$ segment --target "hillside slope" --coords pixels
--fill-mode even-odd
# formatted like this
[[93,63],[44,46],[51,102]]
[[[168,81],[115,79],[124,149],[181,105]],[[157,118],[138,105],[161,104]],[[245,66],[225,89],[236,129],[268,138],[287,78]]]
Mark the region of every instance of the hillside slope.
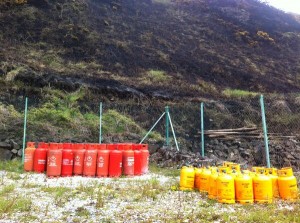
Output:
[[35,0],[28,0],[27,4],[9,5],[1,5],[0,18],[0,82],[3,87],[1,91],[2,99],[9,92],[16,95],[31,94],[42,97],[39,89],[47,86],[67,90],[75,90],[83,85],[101,94],[117,94],[120,98],[135,96],[141,97],[146,96],[168,98],[194,98],[207,97],[214,98],[222,96],[222,91],[226,88],[260,92],[279,93],[300,92],[300,25],[295,16],[289,15],[254,0],[189,0],[181,1],[159,0],[120,0],[112,1],[82,0],[78,1],[66,0],[39,1]]

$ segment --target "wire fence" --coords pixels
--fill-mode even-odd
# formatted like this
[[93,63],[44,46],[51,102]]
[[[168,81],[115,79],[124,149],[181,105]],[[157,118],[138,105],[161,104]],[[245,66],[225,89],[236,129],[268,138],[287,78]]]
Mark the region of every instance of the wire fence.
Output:
[[[165,111],[165,106],[168,105],[170,109],[170,115],[180,149],[201,152],[201,124],[200,103],[189,102],[173,103],[142,103],[116,102],[111,101],[103,103],[101,139],[106,143],[124,141],[140,142],[147,132]],[[74,141],[99,142],[99,122],[100,102],[81,100],[71,95],[68,100],[59,100],[48,103],[46,99],[29,98],[28,109],[27,133],[26,141]],[[251,99],[215,101],[204,102],[204,113],[205,147],[205,154],[212,148],[206,145],[217,140],[224,142],[231,140],[241,140],[258,142],[263,142],[263,125],[259,97],[252,97]],[[279,140],[291,139],[299,141],[300,119],[300,96],[295,95],[279,98],[265,97],[266,118],[269,138]],[[2,138],[6,137],[21,139],[23,133],[24,97],[5,99],[6,103],[1,103],[0,120]],[[162,145],[166,143],[166,116],[154,127],[154,132],[144,141],[148,143],[159,141]],[[265,156],[265,149],[262,145],[258,153],[261,157]],[[170,143],[173,147],[175,143],[170,129]],[[275,159],[280,159],[280,154],[273,151]],[[237,150],[241,151],[242,146],[238,146]],[[220,143],[215,145],[220,148]]]

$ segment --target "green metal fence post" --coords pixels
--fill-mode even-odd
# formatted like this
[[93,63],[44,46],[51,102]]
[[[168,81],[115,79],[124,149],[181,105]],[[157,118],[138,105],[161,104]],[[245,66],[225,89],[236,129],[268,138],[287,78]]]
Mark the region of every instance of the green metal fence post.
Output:
[[156,122],[151,128],[140,142],[139,144],[143,143],[143,142],[148,136],[159,122],[163,117],[166,113],[164,112]]
[[170,113],[168,113],[170,124],[173,135],[173,136],[175,143],[177,151],[179,151],[179,148],[175,133],[172,122],[171,118]]
[[22,155],[22,164],[24,164],[25,154],[26,139],[26,135],[27,121],[27,115],[28,103],[28,99],[26,96],[25,103],[24,119],[24,125],[23,136],[23,140]]
[[102,102],[100,102],[99,111],[99,142],[101,145],[102,141]]
[[262,117],[262,121],[264,136],[265,149],[266,157],[267,167],[270,168],[270,165],[269,150],[268,142],[267,127],[265,114],[264,99],[262,94],[260,97],[261,113]]
[[200,108],[201,106],[201,153],[203,158],[205,154],[204,153],[205,148],[203,147],[205,146],[204,141],[204,104],[202,101]]
[[165,131],[166,137],[166,146],[169,146],[170,145],[169,132],[169,114],[168,116],[169,112],[169,107],[167,106],[165,107],[166,119],[166,127]]

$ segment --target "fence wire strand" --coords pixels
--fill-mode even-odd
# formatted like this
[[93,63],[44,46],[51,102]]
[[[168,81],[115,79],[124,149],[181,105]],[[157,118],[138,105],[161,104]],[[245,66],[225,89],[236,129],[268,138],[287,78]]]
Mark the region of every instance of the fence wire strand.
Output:
[[[170,102],[165,104],[144,103],[114,102],[103,102],[103,111],[102,136],[103,142],[133,141],[138,143],[153,125],[165,110],[165,106],[169,106],[174,129],[177,137],[179,148],[201,152],[201,128],[200,103],[189,102],[179,103]],[[99,142],[99,101],[77,101],[71,95],[67,101],[54,100],[50,103],[40,99],[32,97],[28,97],[28,120],[27,141],[82,141]],[[231,129],[250,128],[256,128],[255,132],[244,134],[245,139],[259,142],[263,142],[263,136],[261,110],[258,96],[250,99],[236,100],[210,101],[204,103],[204,129],[212,131],[226,129]],[[265,105],[267,125],[270,139],[283,140],[287,138],[299,140],[300,121],[300,96],[294,95],[280,98],[265,97]],[[21,139],[22,133],[25,97],[15,98],[11,97],[0,103],[0,136]],[[145,140],[150,143],[156,141],[163,143],[165,139],[165,119],[163,118],[157,125],[150,137]],[[272,145],[271,150],[273,157],[279,162],[283,162],[277,147]],[[261,157],[265,156],[263,146],[259,145],[253,148]],[[224,138],[218,136],[209,138],[207,133],[204,140],[208,143]],[[236,141],[241,140],[239,135],[232,134],[227,137]],[[206,152],[213,150],[220,150],[220,144],[216,144],[218,148],[206,148]],[[230,149],[227,156],[236,155],[235,150]],[[174,139],[170,136],[170,144],[175,147]],[[239,144],[237,150],[242,149]],[[265,164],[263,159],[262,164]]]

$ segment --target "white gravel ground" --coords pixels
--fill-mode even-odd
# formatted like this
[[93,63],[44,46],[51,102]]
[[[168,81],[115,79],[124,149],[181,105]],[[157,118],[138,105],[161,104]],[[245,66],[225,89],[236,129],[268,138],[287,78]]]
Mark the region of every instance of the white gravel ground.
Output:
[[[49,179],[44,174],[28,173],[19,174],[0,171],[0,191],[5,187],[9,185],[15,185],[15,189],[7,196],[7,200],[16,196],[30,199],[32,203],[29,210],[9,212],[1,216],[0,223],[32,222],[36,223],[45,222],[53,223],[60,222],[169,222],[202,222],[201,217],[211,219],[204,222],[222,222],[216,218],[212,217],[222,214],[228,214],[236,212],[242,205],[224,205],[209,201],[204,195],[197,192],[184,192],[176,190],[179,181],[179,177],[168,177],[161,175],[150,173],[146,175],[126,178],[88,178],[79,176],[55,178]],[[279,203],[278,209],[292,210],[292,207],[284,203]],[[232,217],[230,222],[234,222],[234,217]]]

